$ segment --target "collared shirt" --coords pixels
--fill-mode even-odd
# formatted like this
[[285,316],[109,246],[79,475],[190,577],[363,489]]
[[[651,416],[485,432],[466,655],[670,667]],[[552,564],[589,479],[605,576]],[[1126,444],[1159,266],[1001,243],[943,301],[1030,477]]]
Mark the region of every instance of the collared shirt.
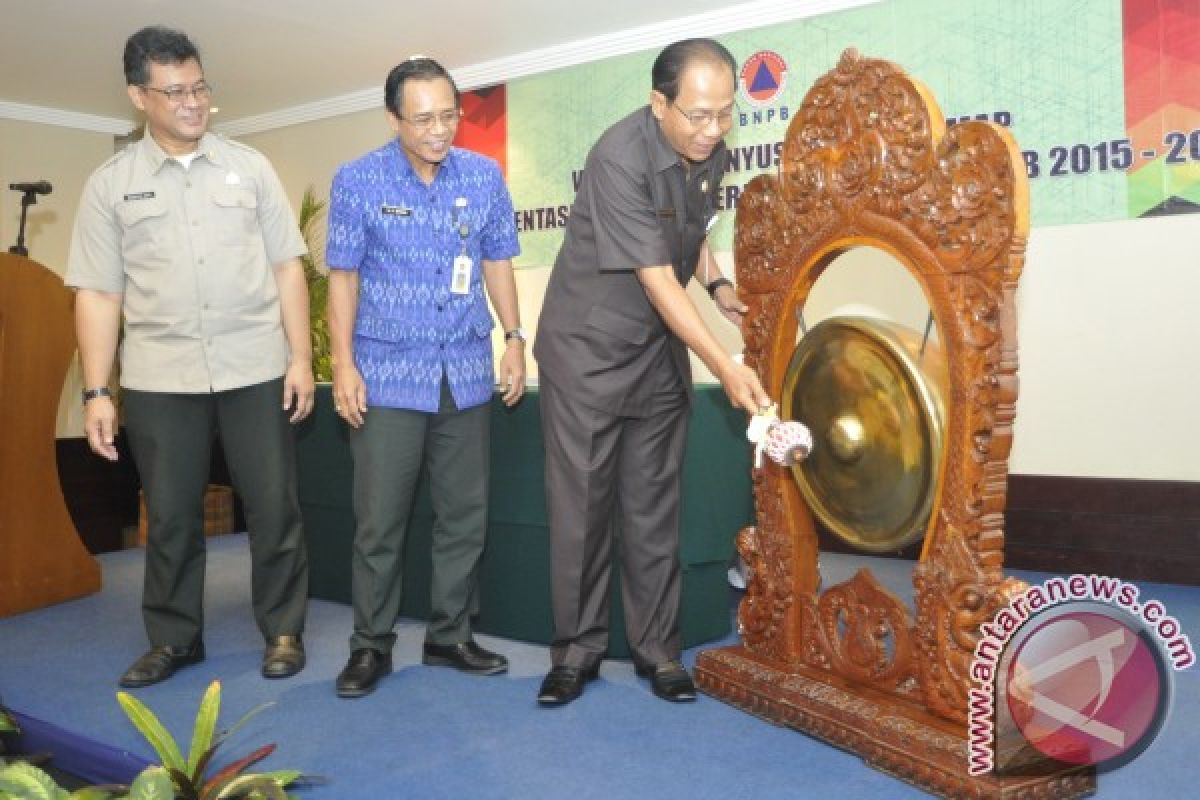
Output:
[[721,142],[704,162],[686,165],[668,141],[648,105],[614,124],[602,135],[589,153],[561,247],[546,291],[534,349],[540,371],[581,404],[620,415],[646,416],[684,402],[691,385],[690,366],[685,345],[672,333],[652,305],[636,273],[639,268],[671,265],[682,287],[693,277],[709,220],[715,212],[717,195],[727,160],[727,150]]
[[132,389],[163,392],[202,393],[234,389],[275,379],[286,370],[288,354],[273,266],[307,253],[293,213],[277,177],[266,158],[253,149],[213,134],[204,134],[189,169],[167,155],[149,134],[127,147],[93,173],[84,188],[74,226],[65,279],[67,286],[123,294],[124,334],[121,355],[121,385]]
[[[508,260],[519,253],[512,202],[498,165],[492,159],[453,147],[428,185],[418,176],[396,140],[340,167],[334,179],[329,209],[326,260],[331,269],[358,270],[359,293],[354,335],[354,358],[366,384],[368,405],[432,412],[438,410],[440,381],[444,373],[459,410],[488,402],[495,387],[490,333],[493,325],[483,288],[481,261]],[[456,257],[470,258],[470,277],[465,295],[450,291]]]

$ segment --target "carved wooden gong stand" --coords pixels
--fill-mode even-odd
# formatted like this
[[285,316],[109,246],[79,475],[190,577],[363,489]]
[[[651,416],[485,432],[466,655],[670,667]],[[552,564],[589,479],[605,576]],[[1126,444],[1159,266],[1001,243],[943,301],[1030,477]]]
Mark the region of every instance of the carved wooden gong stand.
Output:
[[949,369],[944,459],[921,557],[913,572],[915,613],[864,569],[845,583],[819,591],[818,547],[813,518],[789,471],[768,462],[753,475],[757,525],[741,530],[736,545],[753,572],[737,616],[743,644],[700,654],[696,669],[697,683],[709,694],[780,724],[798,728],[861,755],[869,764],[941,795],[971,797],[1071,797],[1095,791],[1094,770],[1081,768],[1048,777],[968,776],[966,729],[971,663],[980,628],[1024,585],[1002,573],[1007,468],[1017,392],[1015,293],[1023,263],[1028,227],[1028,189],[1020,151],[1005,129],[975,120],[948,129],[929,91],[895,65],[847,50],[836,68],[816,81],[788,129],[778,176],[757,176],[742,194],[737,212],[735,246],[739,294],[750,309],[743,327],[746,362],[756,368],[771,396],[778,398],[796,339],[797,317],[815,280],[839,254],[858,246],[880,247],[906,266],[922,287],[941,334]]

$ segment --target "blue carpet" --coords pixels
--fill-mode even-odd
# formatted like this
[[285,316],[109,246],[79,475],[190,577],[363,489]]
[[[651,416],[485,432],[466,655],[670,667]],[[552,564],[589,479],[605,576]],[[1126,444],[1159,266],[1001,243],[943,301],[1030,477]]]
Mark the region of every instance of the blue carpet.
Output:
[[[208,682],[220,678],[223,688],[222,726],[262,702],[276,702],[225,745],[231,758],[273,740],[279,749],[262,768],[295,768],[328,778],[328,784],[301,791],[305,798],[657,798],[906,798],[926,795],[863,765],[859,759],[799,733],[771,725],[703,695],[696,704],[673,706],[655,698],[628,662],[608,661],[582,699],[562,709],[538,709],[534,696],[549,662],[547,647],[482,636],[480,642],[509,656],[512,670],[505,676],[481,678],[418,665],[424,623],[405,619],[397,626],[396,671],[367,699],[339,700],[331,686],[345,659],[352,621],[349,606],[311,601],[306,636],[310,663],[298,677],[267,682],[258,675],[261,643],[248,606],[249,560],[244,535],[211,539],[206,602],[208,660],[162,684],[136,692],[186,746],[196,705]],[[110,768],[132,769],[154,755],[115,703],[115,679],[146,646],[139,610],[143,554],[137,550],[102,556],[105,589],[98,595],[0,621],[0,698],[41,732],[44,722],[108,745]],[[1194,797],[1189,765],[1200,750],[1200,679],[1194,669],[1175,675],[1176,697],[1171,718],[1153,746],[1132,764],[1101,776],[1099,798]],[[1200,642],[1200,588],[1145,584],[1141,595],[1160,599],[1196,642]],[[824,553],[822,560],[826,586],[848,578],[865,559]],[[882,582],[909,597],[907,564],[869,558]],[[728,640],[686,652],[689,667],[697,652]]]

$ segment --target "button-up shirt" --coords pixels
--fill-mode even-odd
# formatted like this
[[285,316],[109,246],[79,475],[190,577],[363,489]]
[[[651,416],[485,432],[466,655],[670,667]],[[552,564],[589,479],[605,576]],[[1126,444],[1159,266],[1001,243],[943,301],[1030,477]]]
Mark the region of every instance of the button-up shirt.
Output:
[[307,252],[293,213],[277,177],[266,158],[253,149],[213,134],[204,134],[189,168],[167,155],[150,135],[124,149],[92,174],[84,188],[74,226],[65,279],[67,286],[123,294],[124,336],[121,353],[121,385],[145,391],[196,393],[234,389],[278,378],[287,369],[288,351],[273,267]]
[[692,383],[686,346],[668,327],[651,303],[636,273],[639,268],[671,265],[680,284],[685,287],[694,275],[727,160],[725,144],[719,144],[704,162],[685,165],[664,135],[649,105],[618,121],[603,134],[588,155],[563,242],[547,286],[534,349],[541,374],[582,405],[620,415],[643,417],[683,403]]
[[[490,333],[493,326],[483,287],[481,262],[509,259],[519,253],[512,202],[498,165],[492,159],[453,147],[428,185],[417,175],[396,140],[339,168],[332,185],[325,258],[330,268],[359,271],[359,293],[353,344],[355,362],[366,384],[368,405],[432,412],[438,410],[440,382],[444,373],[459,410],[489,402],[495,384]],[[464,256],[470,260],[470,275],[465,294],[450,291],[455,259]]]

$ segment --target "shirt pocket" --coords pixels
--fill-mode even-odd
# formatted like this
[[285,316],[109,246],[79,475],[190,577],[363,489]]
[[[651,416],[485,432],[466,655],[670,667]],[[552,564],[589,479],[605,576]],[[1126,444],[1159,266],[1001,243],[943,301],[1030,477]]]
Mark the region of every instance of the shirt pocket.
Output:
[[428,236],[427,230],[413,220],[411,212],[403,216],[391,215],[385,216],[378,212],[369,229],[368,242],[380,243],[386,249],[387,255],[386,260],[390,266],[398,266],[409,254],[413,250],[429,242],[420,242],[420,236],[423,231]]
[[212,195],[213,207],[213,226],[216,239],[222,245],[246,245],[257,233],[258,228],[257,215],[258,200],[256,193],[250,189],[239,187],[222,187],[215,190]]
[[485,307],[482,311],[477,311],[474,316],[470,326],[476,337],[481,339],[490,338],[495,323],[492,316]]
[[160,198],[147,198],[120,203],[116,208],[116,216],[121,229],[121,253],[126,264],[132,266],[167,260],[168,231],[167,210],[165,201]]
[[645,321],[639,320],[604,306],[592,306],[586,318],[586,324],[590,327],[600,331],[629,345],[640,346],[645,345],[651,337],[653,330]]
[[655,340],[655,327],[646,320],[636,318],[607,306],[595,305],[589,311],[584,319],[588,330],[584,337],[586,344],[586,355],[580,357],[579,362],[587,370],[612,371],[617,372],[628,369],[638,372],[644,372],[646,364],[652,359],[661,342]]

